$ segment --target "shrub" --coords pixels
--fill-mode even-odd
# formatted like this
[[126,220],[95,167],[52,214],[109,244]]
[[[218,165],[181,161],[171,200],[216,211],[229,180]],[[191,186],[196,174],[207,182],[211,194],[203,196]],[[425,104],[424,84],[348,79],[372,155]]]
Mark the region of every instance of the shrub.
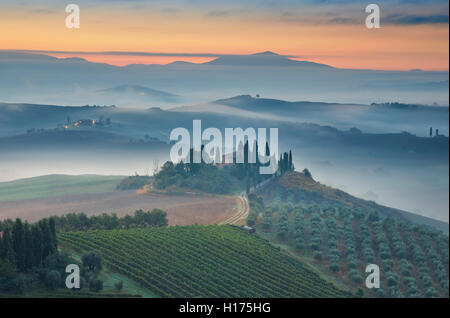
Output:
[[117,282],[114,284],[114,285],[116,289],[116,290],[120,292],[123,288],[123,282],[121,281]]
[[55,270],[52,270],[48,272],[45,278],[45,283],[46,287],[52,290],[53,290],[59,287],[61,283],[61,276],[59,272]]
[[329,267],[330,270],[334,272],[338,272],[339,270],[339,265],[336,263],[331,263]]
[[318,260],[322,260],[323,256],[322,252],[318,251],[315,251],[313,254],[314,259]]
[[354,282],[360,284],[358,283],[362,283],[363,280],[359,272],[355,269],[351,269],[348,274],[348,277]]
[[99,279],[93,279],[89,284],[89,288],[91,291],[98,292],[102,290],[103,288],[103,281]]

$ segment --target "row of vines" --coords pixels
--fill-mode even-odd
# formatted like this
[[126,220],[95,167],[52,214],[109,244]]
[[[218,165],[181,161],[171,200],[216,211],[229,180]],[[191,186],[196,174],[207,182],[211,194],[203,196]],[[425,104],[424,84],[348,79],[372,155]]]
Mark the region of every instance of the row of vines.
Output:
[[161,297],[346,297],[346,294],[321,278],[302,264],[257,235],[252,235],[237,227],[231,226],[195,226],[144,229],[112,230],[96,230],[84,232],[68,232],[58,234],[61,247],[80,252],[94,250],[100,253],[107,267],[131,278]]

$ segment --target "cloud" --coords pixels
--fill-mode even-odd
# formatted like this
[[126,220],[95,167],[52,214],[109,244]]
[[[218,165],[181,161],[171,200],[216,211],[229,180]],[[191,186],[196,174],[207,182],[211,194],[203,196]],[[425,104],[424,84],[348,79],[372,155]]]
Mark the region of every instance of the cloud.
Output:
[[354,18],[346,17],[337,17],[328,21],[329,23],[334,24],[353,24],[360,23],[364,20],[363,19],[359,19],[359,20]]
[[406,16],[398,15],[392,15],[380,18],[382,23],[391,24],[413,25],[422,24],[442,24],[449,23],[449,15],[433,14],[435,15],[404,15]]
[[[434,24],[449,24],[449,16],[447,15],[436,14],[426,15],[419,15],[411,14],[407,15],[397,14],[392,14],[384,16],[382,11],[381,16],[381,24],[388,25],[411,25]],[[364,23],[365,15],[354,15],[350,16],[338,16],[327,20],[326,22],[332,24],[357,24]]]
[[231,11],[229,10],[212,10],[206,14],[206,16],[211,17],[218,17],[227,16],[231,14]]
[[170,14],[177,13],[181,12],[181,9],[179,8],[169,7],[165,7],[160,9],[161,12]]

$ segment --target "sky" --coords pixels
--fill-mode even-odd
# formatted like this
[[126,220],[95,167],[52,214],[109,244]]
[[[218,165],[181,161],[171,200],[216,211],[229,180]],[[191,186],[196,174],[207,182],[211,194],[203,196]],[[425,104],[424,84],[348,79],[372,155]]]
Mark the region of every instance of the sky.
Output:
[[[249,0],[242,1],[188,0],[127,1],[107,0],[72,0],[66,3],[60,0],[31,1],[27,0],[0,0],[0,50],[38,50],[57,57],[83,57],[90,61],[107,63],[121,66],[129,64],[166,64],[177,60],[202,63],[221,55],[232,54],[249,54],[268,50],[300,60],[307,60],[344,68],[400,70],[420,69],[427,70],[449,70],[449,0],[382,0],[378,1],[342,0]],[[364,7],[372,1],[380,6],[381,14],[381,29],[369,29],[364,25],[367,14]],[[70,2],[80,6],[80,29],[68,29],[65,25],[66,15],[65,8]],[[99,54],[99,52],[117,52],[113,54]]]

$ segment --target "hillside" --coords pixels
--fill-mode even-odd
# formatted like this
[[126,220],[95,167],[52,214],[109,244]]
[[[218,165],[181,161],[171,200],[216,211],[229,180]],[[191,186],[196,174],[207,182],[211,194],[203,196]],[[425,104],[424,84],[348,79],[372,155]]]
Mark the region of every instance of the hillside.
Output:
[[228,112],[235,113],[243,112],[247,116],[251,116],[248,112],[258,116],[271,116],[288,121],[307,122],[323,125],[328,125],[342,130],[356,127],[366,133],[389,133],[405,131],[418,136],[428,136],[428,127],[424,126],[425,123],[439,129],[440,133],[448,136],[448,129],[449,107],[394,103],[370,104],[335,103],[306,101],[290,101],[264,97],[254,97],[250,95],[240,95],[235,97],[220,99],[209,105],[209,109],[213,111],[219,106],[226,107]]
[[7,182],[0,182],[0,202],[54,197],[71,194],[72,195],[94,193],[101,193],[114,191],[119,183],[124,177],[120,176],[108,176],[86,175],[75,176],[63,175],[48,175],[46,176],[36,177]]
[[251,235],[239,228],[231,226],[197,226],[102,231],[75,232],[59,233],[59,242],[63,250],[81,252],[93,250],[99,251],[107,267],[138,282],[160,297],[345,297],[349,295],[325,281],[303,264],[271,245],[267,241],[256,235]]
[[264,197],[266,203],[276,202],[288,202],[293,204],[306,205],[316,204],[322,206],[339,206],[358,209],[368,212],[375,211],[387,217],[402,221],[408,221],[417,224],[429,226],[448,234],[449,232],[449,224],[444,222],[396,209],[380,205],[374,202],[357,198],[343,191],[325,185],[315,181],[314,179],[306,176],[302,173],[298,172],[294,172],[285,175],[273,181],[269,186],[265,186],[257,191]]
[[119,103],[124,104],[129,103],[133,104],[133,101],[140,100],[145,101],[149,103],[154,102],[163,102],[174,103],[182,101],[182,97],[181,96],[164,91],[151,88],[139,85],[122,85],[99,90],[96,92],[99,93],[109,102],[112,101],[116,104]]
[[[306,206],[283,204],[287,201],[279,201],[265,207],[260,198],[251,195],[248,223],[256,228],[259,233],[273,244],[284,248],[294,256],[313,267],[340,285],[345,285],[350,290],[369,297],[378,297],[401,298],[406,297],[417,298],[448,297],[449,290],[448,279],[449,253],[448,236],[429,229],[383,216],[375,212],[370,212],[357,208],[316,205]],[[362,288],[367,273],[365,268],[369,264],[377,264],[380,270],[380,288],[373,290]]]

